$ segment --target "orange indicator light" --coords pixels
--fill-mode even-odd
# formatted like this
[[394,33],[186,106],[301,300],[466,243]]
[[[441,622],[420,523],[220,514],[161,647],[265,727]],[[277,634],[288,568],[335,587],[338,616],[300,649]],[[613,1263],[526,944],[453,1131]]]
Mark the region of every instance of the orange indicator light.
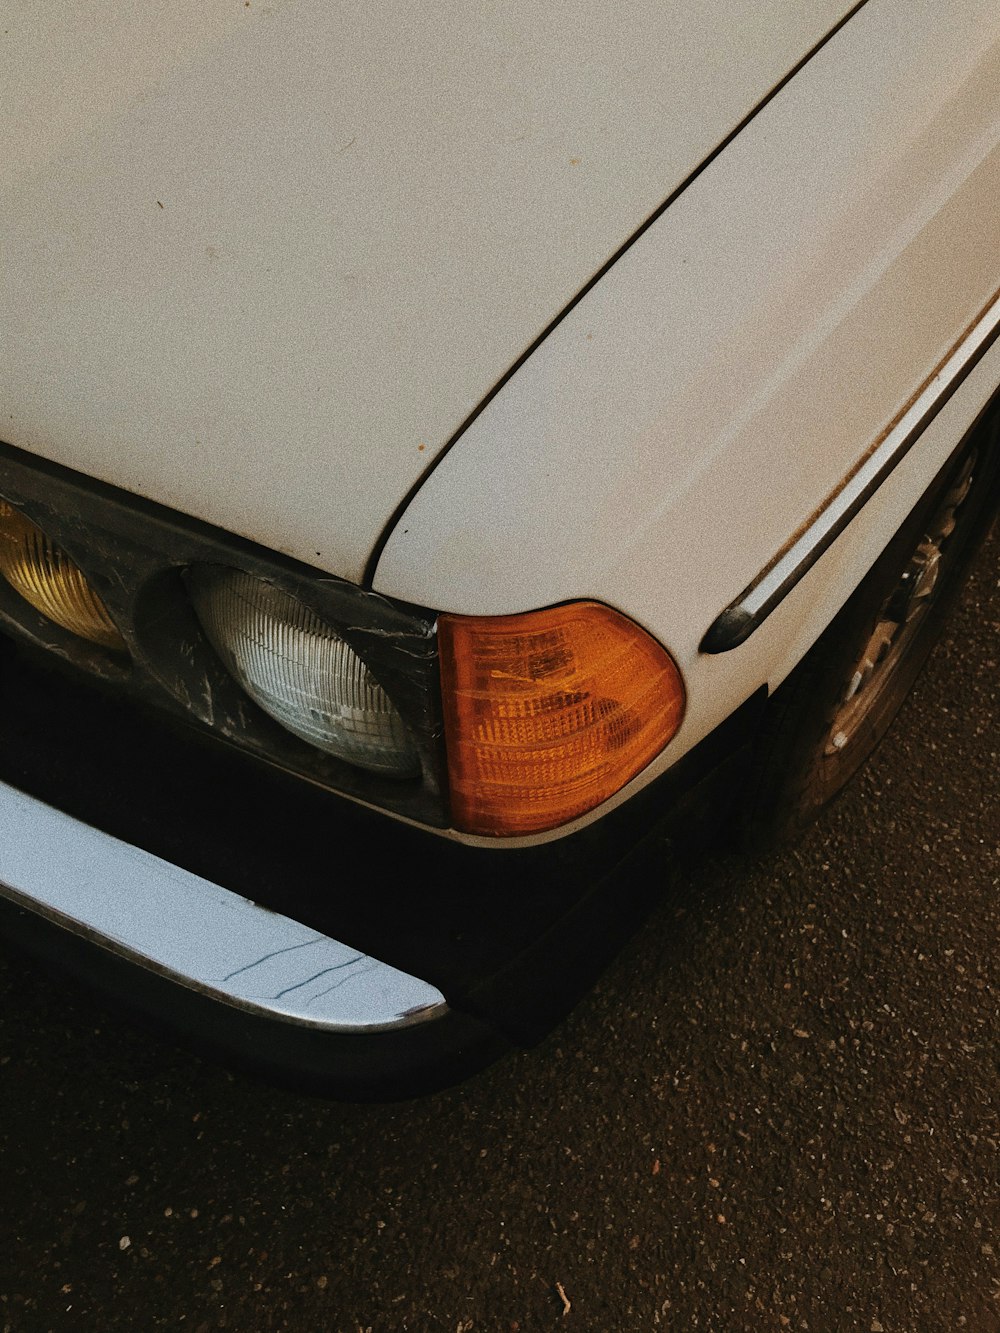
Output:
[[651,636],[624,616],[596,602],[582,602],[506,617],[441,616],[438,628],[446,740],[454,825],[467,832],[497,836],[525,834],[554,828],[592,809],[619,790],[660,752],[681,725],[685,693],[679,671],[664,649]]

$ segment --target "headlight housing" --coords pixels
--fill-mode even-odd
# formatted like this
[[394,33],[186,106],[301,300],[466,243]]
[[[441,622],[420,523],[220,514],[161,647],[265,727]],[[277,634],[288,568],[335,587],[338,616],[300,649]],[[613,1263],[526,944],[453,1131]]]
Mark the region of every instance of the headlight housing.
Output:
[[106,683],[308,781],[421,825],[486,838],[538,835],[556,830],[610,800],[656,757],[681,725],[685,702],[681,675],[663,647],[624,615],[596,602],[579,602],[503,618],[442,615],[365,590],[169,510],[0,445],[0,628]]

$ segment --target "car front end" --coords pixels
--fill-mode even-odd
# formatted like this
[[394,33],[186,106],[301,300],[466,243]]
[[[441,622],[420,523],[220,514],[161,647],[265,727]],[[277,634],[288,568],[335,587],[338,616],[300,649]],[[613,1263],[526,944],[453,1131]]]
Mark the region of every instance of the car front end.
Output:
[[11,22],[22,73],[3,90],[6,123],[15,127],[4,184],[0,422],[0,672],[0,890],[10,931],[216,1051],[351,1095],[430,1085],[543,1033],[601,969],[659,891],[632,859],[742,768],[768,701],[830,626],[982,414],[999,380],[997,19],[988,4],[966,0],[950,14],[878,0],[802,7],[739,0],[719,23],[703,6],[641,4],[626,23],[598,6],[482,13],[436,0],[402,16],[388,5],[242,7],[222,16],[191,4],[147,16],[104,1],[84,14]]

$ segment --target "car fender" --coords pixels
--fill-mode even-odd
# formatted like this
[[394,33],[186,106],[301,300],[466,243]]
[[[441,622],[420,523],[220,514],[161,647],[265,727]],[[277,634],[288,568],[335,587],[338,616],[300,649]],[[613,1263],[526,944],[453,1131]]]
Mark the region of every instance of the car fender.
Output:
[[482,408],[412,497],[384,542],[372,579],[375,590],[458,614],[509,614],[585,596],[602,600],[633,616],[669,648],[688,683],[688,714],[668,752],[635,781],[644,783],[708,732],[763,682],[775,688],[824,629],[908,514],[1000,380],[1000,354],[987,340],[960,384],[948,386],[902,461],[754,636],[733,652],[711,656],[700,649],[710,623],[809,523],[922,394],[932,397],[941,372],[990,309],[998,288],[1000,165],[1000,16],[988,0],[964,0],[944,11],[929,1],[906,6],[871,0],[698,172]]

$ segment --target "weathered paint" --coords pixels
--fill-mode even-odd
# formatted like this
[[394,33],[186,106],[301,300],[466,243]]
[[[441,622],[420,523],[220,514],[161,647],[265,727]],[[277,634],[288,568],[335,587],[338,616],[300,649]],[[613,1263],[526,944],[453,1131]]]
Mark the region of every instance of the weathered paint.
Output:
[[4,17],[0,117],[6,131],[0,185],[0,438],[355,580],[392,512],[460,424],[553,318],[671,191],[849,8],[845,0],[789,6],[781,0],[640,0],[624,13],[600,0],[423,1],[410,5],[370,0],[148,5],[94,0],[85,6],[25,7]]

